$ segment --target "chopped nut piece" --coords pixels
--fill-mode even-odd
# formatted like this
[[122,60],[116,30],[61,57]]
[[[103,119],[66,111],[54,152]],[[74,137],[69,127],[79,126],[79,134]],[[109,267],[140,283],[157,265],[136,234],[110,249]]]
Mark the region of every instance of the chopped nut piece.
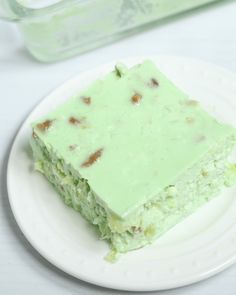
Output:
[[151,86],[149,87],[156,88],[159,86],[159,82],[154,78],[153,77],[150,81],[149,85]]
[[93,164],[101,157],[103,150],[103,148],[102,148],[98,150],[89,156],[87,160],[84,162],[83,162],[81,166],[84,167],[89,167]]
[[89,125],[86,121],[86,118],[84,117],[78,118],[72,117],[71,116],[68,120],[70,124],[75,125],[73,126],[78,126],[82,129],[85,129],[89,127]]
[[81,124],[81,120],[78,119],[74,117],[70,117],[69,120],[69,121],[72,125],[76,125]]
[[83,97],[85,96],[81,97],[82,100],[85,104],[90,105],[91,103],[91,97]]
[[39,130],[43,132],[46,131],[52,126],[53,120],[47,120],[42,123],[37,124],[36,126]]
[[141,95],[137,93],[133,95],[131,99],[133,104],[138,104],[142,98],[142,95]]

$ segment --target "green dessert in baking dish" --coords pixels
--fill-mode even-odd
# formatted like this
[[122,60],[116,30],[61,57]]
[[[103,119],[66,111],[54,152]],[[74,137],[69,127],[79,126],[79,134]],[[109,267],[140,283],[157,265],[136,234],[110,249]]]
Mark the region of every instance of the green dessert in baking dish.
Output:
[[43,173],[59,192],[65,203],[81,213],[88,221],[97,226],[102,238],[108,240],[114,253],[127,251],[139,248],[154,241],[158,237],[217,194],[226,183],[231,172],[236,170],[226,159],[236,142],[236,129],[226,124],[220,123],[203,109],[197,101],[191,99],[164,76],[151,61],[146,61],[129,69],[122,65],[117,65],[114,71],[91,84],[88,88],[68,100],[62,105],[33,124],[33,135],[31,141],[36,169]]

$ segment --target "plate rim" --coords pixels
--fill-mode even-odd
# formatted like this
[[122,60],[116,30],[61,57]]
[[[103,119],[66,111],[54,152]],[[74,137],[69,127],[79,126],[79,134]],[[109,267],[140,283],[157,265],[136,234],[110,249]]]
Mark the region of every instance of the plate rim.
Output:
[[[27,122],[36,110],[50,97],[61,91],[68,84],[74,80],[78,80],[80,76],[87,75],[97,70],[110,67],[118,62],[114,60],[105,64],[101,64],[84,72],[80,72],[66,80],[54,88],[47,94],[37,103],[33,107],[21,122],[20,126],[15,133],[11,146],[8,158],[6,174],[7,189],[10,206],[17,224],[24,236],[38,253],[48,261],[62,271],[76,278],[97,286],[112,289],[130,291],[152,291],[172,289],[174,288],[181,287],[195,283],[215,275],[229,267],[236,262],[236,250],[233,256],[217,267],[211,269],[206,272],[197,274],[194,278],[190,277],[178,282],[169,283],[168,286],[157,287],[151,286],[150,287],[146,286],[136,288],[127,284],[124,286],[120,286],[120,282],[114,285],[114,282],[110,283],[105,280],[98,279],[98,280],[91,279],[87,276],[81,273],[79,275],[68,269],[50,257],[50,255],[37,245],[37,242],[31,239],[30,235],[21,223],[21,221],[14,205],[13,193],[10,184],[12,160],[16,147],[21,135],[21,133],[27,126]],[[153,59],[155,63],[159,59],[171,59],[185,61],[199,62],[208,66],[213,67],[217,70],[226,72],[236,79],[236,74],[228,69],[200,59],[196,59],[182,56],[156,55],[152,55],[150,56],[141,56],[121,58],[124,63],[140,60],[149,59]]]

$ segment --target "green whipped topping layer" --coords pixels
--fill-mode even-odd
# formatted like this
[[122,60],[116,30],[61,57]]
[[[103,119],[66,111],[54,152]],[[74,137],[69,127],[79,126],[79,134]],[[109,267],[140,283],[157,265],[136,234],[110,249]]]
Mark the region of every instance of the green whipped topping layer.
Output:
[[62,159],[65,164],[70,166],[79,173],[80,177],[86,180],[100,203],[120,218],[124,218],[141,206],[154,198],[166,187],[174,183],[188,169],[200,161],[209,149],[213,148],[226,137],[235,136],[235,130],[230,126],[218,122],[204,111],[197,101],[191,99],[174,85],[149,61],[144,62],[128,70],[123,66],[118,65],[115,71],[96,81],[81,93],[71,98],[48,115],[33,124],[34,134],[48,147],[52,148],[57,158]]

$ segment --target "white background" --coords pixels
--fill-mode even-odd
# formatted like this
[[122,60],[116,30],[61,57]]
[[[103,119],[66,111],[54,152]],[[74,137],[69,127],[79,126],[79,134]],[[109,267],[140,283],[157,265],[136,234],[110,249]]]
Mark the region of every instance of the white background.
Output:
[[[150,55],[163,54],[188,56],[216,63],[236,72],[236,1],[228,0],[171,19],[150,30],[69,60],[54,64],[42,64],[36,61],[25,51],[21,38],[15,26],[0,21],[0,182],[0,295],[29,295],[33,294],[48,295],[54,294],[58,295],[79,294],[125,294],[125,292],[113,291],[93,286],[70,277],[45,261],[30,245],[23,236],[13,218],[9,205],[6,188],[6,169],[8,154],[12,141],[19,126],[31,109],[51,90],[62,82],[75,74],[112,60],[122,61],[122,58],[137,55]],[[236,265],[206,281],[182,288],[158,293],[167,295],[172,294],[190,295],[197,294],[221,294],[232,295],[236,294]]]

